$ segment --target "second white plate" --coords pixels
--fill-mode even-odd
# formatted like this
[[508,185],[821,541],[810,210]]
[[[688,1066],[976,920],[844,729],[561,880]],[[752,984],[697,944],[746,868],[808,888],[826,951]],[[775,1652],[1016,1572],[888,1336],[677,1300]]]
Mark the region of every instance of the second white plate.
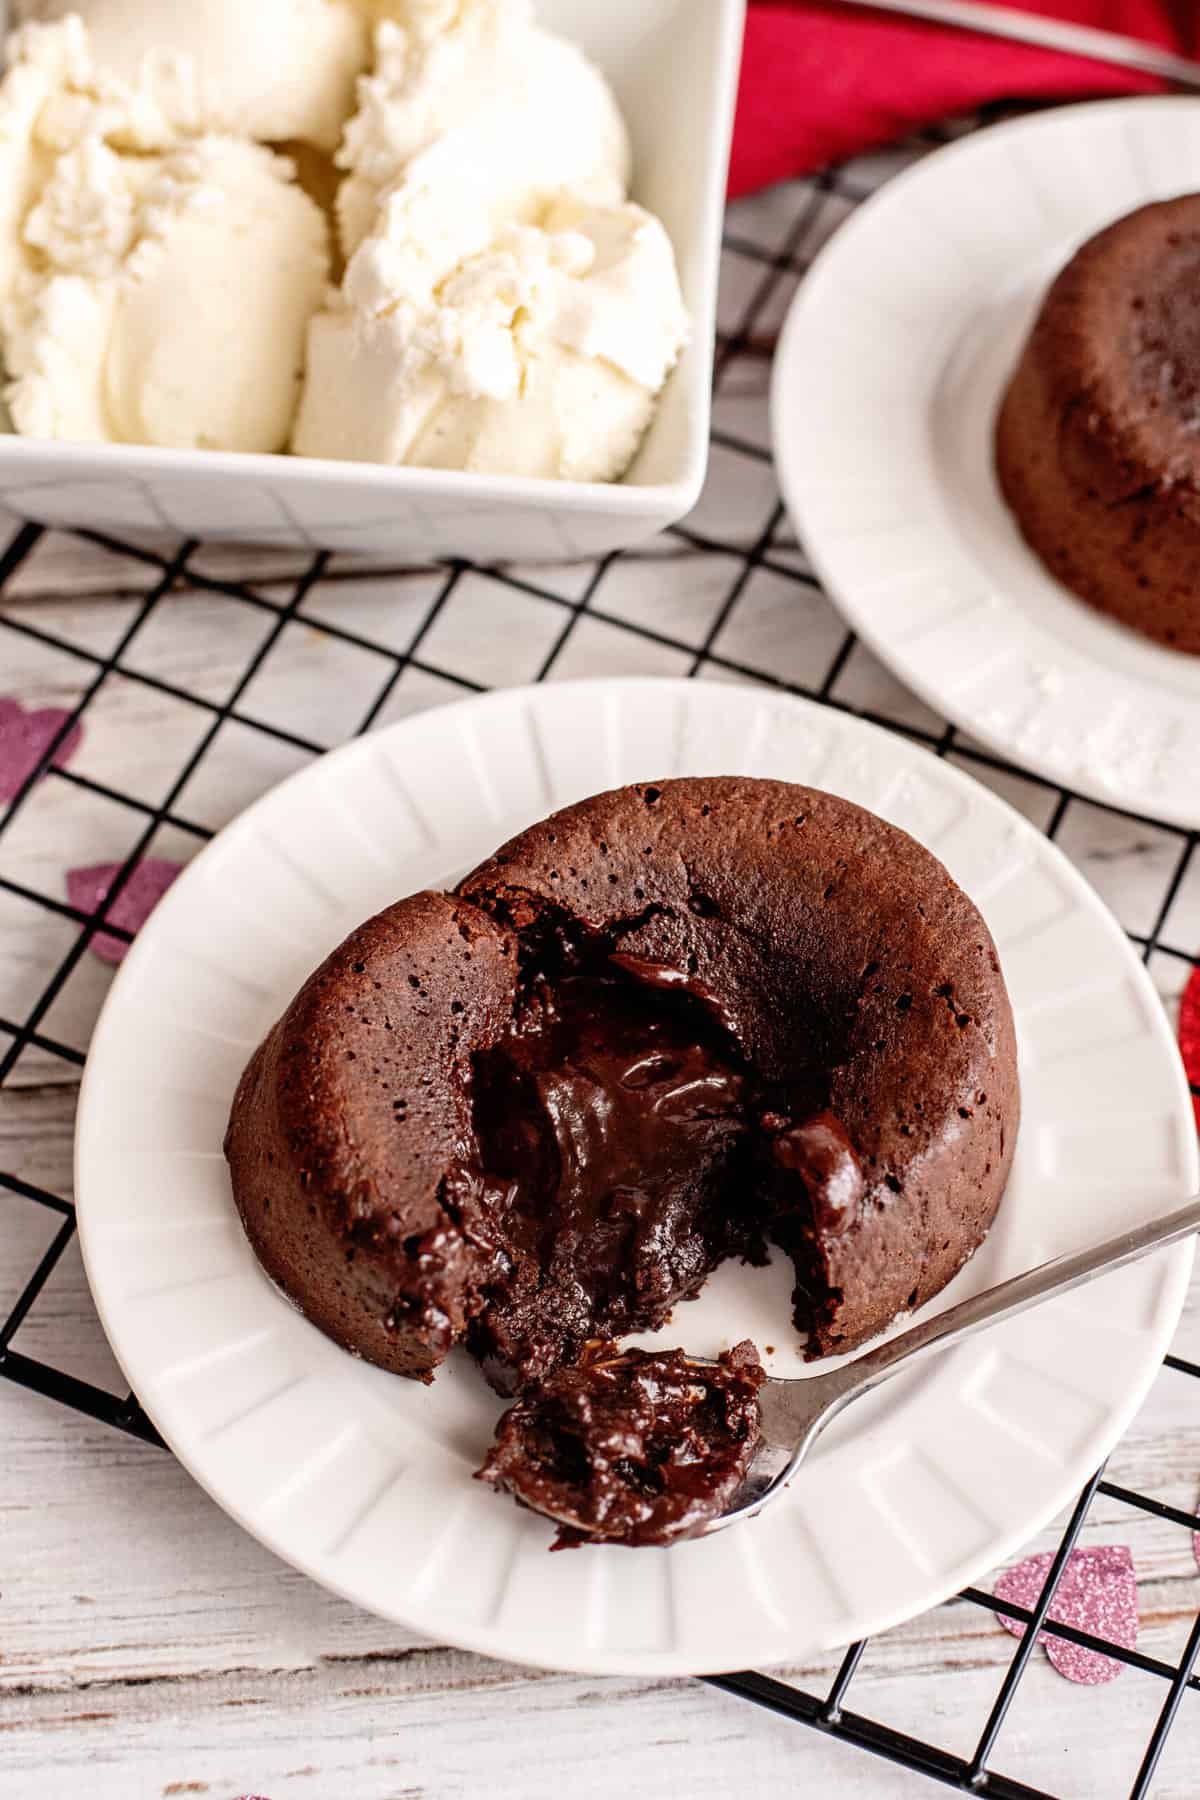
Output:
[[[400,895],[450,879],[545,812],[615,784],[682,774],[751,773],[820,785],[867,805],[928,843],[981,906],[998,943],[1016,1010],[1025,1108],[1014,1172],[994,1232],[937,1306],[1166,1208],[1197,1185],[1195,1127],[1177,1052],[1149,979],[1112,918],[1059,852],[1010,808],[946,763],[833,709],[721,684],[626,680],[503,691],[408,719],[324,757],[263,798],[198,856],[159,905],[120,971],[92,1042],[78,1116],[76,1193],[87,1271],[104,1325],[131,1385],[182,1462],[227,1511],[281,1556],[350,1599],[435,1639],[538,1665],[599,1672],[684,1674],[779,1662],[875,1632],[936,1603],[1016,1551],[1069,1500],[1123,1430],[1154,1376],[1183,1302],[1191,1245],[1119,1273],[959,1347],[837,1420],[792,1488],[758,1520],[671,1550],[591,1549],[549,1556],[552,1527],[471,1480],[501,1407],[469,1359],[455,1355],[428,1389],[354,1360],[293,1311],[260,1271],[240,1227],[220,1146],[233,1092],[247,1056],[307,974],[353,925]],[[748,1334],[761,1345],[790,1346],[789,1269],[725,1267],[659,1336],[705,1354]],[[804,1374],[794,1346],[768,1359],[776,1372]]]
[[1149,201],[1200,188],[1200,99],[1162,97],[1068,107],[991,128],[939,151],[890,183],[840,229],[799,289],[782,336],[773,379],[773,426],[781,489],[814,567],[856,631],[926,703],[995,751],[1086,795],[1189,828],[1200,825],[1200,658],[1161,648],[1091,609],[1051,577],[1022,539],[1000,494],[992,464],[995,414],[1024,339],[1052,278],[1078,245],[1114,219]]

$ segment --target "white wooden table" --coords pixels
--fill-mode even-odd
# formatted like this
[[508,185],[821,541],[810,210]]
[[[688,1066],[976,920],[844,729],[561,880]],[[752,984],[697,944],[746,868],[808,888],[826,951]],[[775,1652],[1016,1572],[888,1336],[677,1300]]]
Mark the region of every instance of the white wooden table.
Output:
[[[163,565],[61,534],[45,535],[0,593],[0,694],[66,707],[103,670],[70,779],[48,776],[0,844],[0,1008],[0,1019],[23,1022],[79,928],[58,910],[66,867],[122,859],[150,820],[150,853],[186,860],[202,838],[322,746],[478,685],[596,673],[668,673],[789,683],[934,741],[1055,834],[1135,936],[1155,942],[1148,965],[1169,1007],[1176,1005],[1200,939],[1200,875],[1189,839],[1090,805],[992,765],[935,719],[850,639],[814,583],[782,516],[766,446],[766,355],[807,257],[884,168],[867,158],[832,187],[797,183],[736,209],[723,275],[723,354],[711,480],[689,527],[609,566],[492,573],[330,566],[292,618],[281,614],[307,561],[287,553],[202,549],[139,624]],[[835,1792],[848,1797],[935,1793],[924,1779],[699,1684],[539,1676],[419,1641],[334,1599],[273,1559],[216,1508],[166,1453],[0,1380],[0,1800],[123,1800],[197,1794],[216,1800],[398,1800],[402,1796],[705,1796]],[[1128,1792],[1166,1685],[1133,1669],[1098,1690],[1067,1684],[1036,1651],[991,1762],[1036,1789],[1095,1800]],[[871,1643],[845,1703],[853,1711],[969,1756],[1014,1647],[987,1611],[958,1601]],[[68,1198],[78,1054],[84,1050],[112,971],[85,952],[0,1087],[0,1172]],[[1080,1541],[1130,1544],[1140,1580],[1143,1651],[1176,1662],[1200,1602],[1200,1573],[1184,1530],[1101,1497]],[[1111,1480],[1191,1512],[1200,1492],[1200,1383],[1166,1370],[1108,1470]],[[99,1328],[72,1243],[15,1338],[13,1349],[118,1394],[124,1388]],[[57,1221],[0,1190],[0,1319],[41,1254]],[[1192,1800],[1200,1787],[1200,1695],[1187,1693],[1153,1793]],[[1175,1348],[1200,1360],[1200,1289],[1195,1290]],[[837,1657],[787,1671],[806,1690],[825,1691]],[[216,734],[163,817],[160,808],[214,720]],[[269,640],[269,654],[243,687],[248,659]],[[136,626],[116,668],[101,661]]]

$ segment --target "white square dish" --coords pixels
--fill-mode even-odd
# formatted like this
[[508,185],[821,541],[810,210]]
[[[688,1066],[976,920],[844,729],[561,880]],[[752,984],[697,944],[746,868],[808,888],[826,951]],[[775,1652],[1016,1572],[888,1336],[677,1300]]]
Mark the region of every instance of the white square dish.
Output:
[[0,502],[24,518],[121,534],[166,533],[209,540],[234,540],[425,560],[453,556],[485,561],[593,556],[627,546],[662,529],[688,511],[698,497],[707,461],[716,284],[744,0],[540,0],[540,20],[578,43],[609,76],[625,114],[634,149],[633,196],[662,217],[674,244],[693,331],[632,469],[620,484],[571,483],[265,455],[65,443],[0,434]]

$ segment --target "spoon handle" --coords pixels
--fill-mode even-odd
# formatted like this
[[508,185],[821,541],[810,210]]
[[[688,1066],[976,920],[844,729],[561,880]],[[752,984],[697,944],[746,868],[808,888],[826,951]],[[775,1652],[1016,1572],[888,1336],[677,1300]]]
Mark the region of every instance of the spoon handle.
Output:
[[1149,73],[1188,89],[1200,88],[1200,63],[1136,38],[1003,5],[980,4],[978,0],[841,0],[841,4],[908,16],[985,35],[1002,38]]
[[1016,1315],[1050,1297],[1084,1285],[1096,1277],[1137,1261],[1153,1251],[1179,1242],[1200,1229],[1200,1197],[1195,1197],[1180,1209],[1112,1237],[1097,1246],[1053,1259],[965,1300],[874,1348],[839,1371],[842,1402],[858,1397],[915,1360],[944,1349],[1004,1319]]

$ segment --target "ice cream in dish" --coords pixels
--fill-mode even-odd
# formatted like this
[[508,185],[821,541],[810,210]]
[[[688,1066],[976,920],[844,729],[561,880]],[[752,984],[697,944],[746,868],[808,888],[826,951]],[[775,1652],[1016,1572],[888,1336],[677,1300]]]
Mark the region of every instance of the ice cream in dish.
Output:
[[635,455],[687,327],[669,240],[659,221],[631,202],[591,206],[566,196],[551,203],[535,223],[505,225],[485,248],[463,258],[432,291],[426,291],[401,233],[368,237],[352,257],[341,291],[311,322],[305,388],[294,442],[298,453],[441,468],[595,481],[617,479]]
[[[342,248],[348,257],[375,227],[380,201],[399,184],[418,194],[452,179],[488,200],[491,226],[531,215],[555,191],[566,188],[583,198],[619,202],[628,190],[632,159],[625,124],[607,81],[575,45],[537,26],[532,0],[399,0],[379,7],[372,71],[358,83],[358,99],[335,160],[346,173],[336,201]],[[451,211],[442,229],[462,233],[461,203]],[[431,254],[441,241],[436,225],[429,231]],[[459,249],[483,247],[457,236]],[[444,252],[447,270],[458,259]]]
[[16,22],[55,21],[76,14],[86,27],[97,81],[104,90],[133,97],[144,131],[164,148],[181,136],[215,132],[270,142],[298,139],[333,151],[354,100],[355,82],[370,58],[370,17],[359,0],[183,0],[17,0],[11,11]]
[[[130,0],[92,0],[72,12],[50,0],[26,0],[21,16],[37,18],[13,35],[0,95],[0,315],[10,415],[18,432],[38,437],[256,451],[578,480],[617,480],[632,462],[688,331],[671,242],[659,221],[627,199],[631,152],[619,108],[604,78],[576,47],[540,28],[526,0],[272,0],[247,27],[278,51],[250,56],[228,0],[146,9]],[[344,277],[334,286],[334,250],[346,257]],[[340,131],[335,171],[325,155]]]

